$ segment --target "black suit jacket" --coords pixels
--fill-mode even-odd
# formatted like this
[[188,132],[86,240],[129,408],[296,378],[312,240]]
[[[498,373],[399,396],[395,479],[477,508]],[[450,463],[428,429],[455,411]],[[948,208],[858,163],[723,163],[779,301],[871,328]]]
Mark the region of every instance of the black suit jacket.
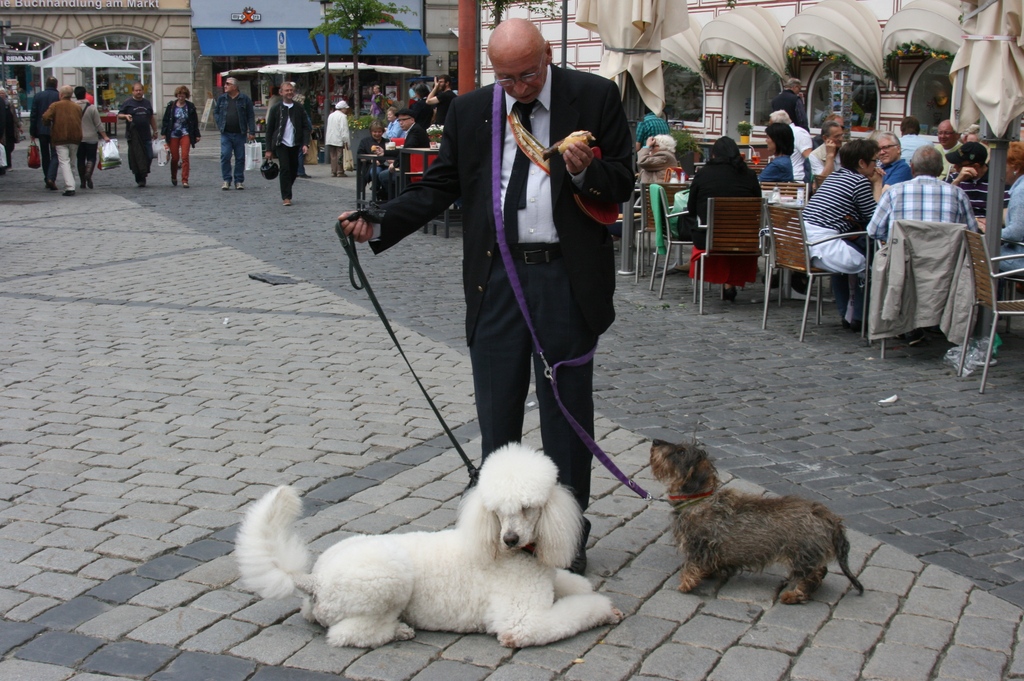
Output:
[[426,130],[415,122],[407,132],[405,139],[404,146],[410,148],[429,148],[430,144],[429,136],[427,135]]
[[302,105],[297,102],[290,108],[285,107],[282,101],[272,107],[268,113],[266,138],[268,142],[268,149],[273,150],[282,143],[285,126],[285,122],[282,118],[282,112],[289,116],[294,127],[294,146],[299,148],[310,145],[311,129],[311,122]]
[[[633,191],[632,140],[617,88],[612,81],[596,75],[552,67],[551,139],[554,143],[576,130],[592,131],[604,158],[594,160],[585,173],[582,190],[578,190],[559,155],[551,159],[552,211],[573,293],[591,330],[598,335],[607,329],[614,319],[613,296],[616,276],[612,240],[605,226],[591,220],[578,208],[573,195],[579,191],[597,200],[619,203],[629,200]],[[463,200],[464,286],[467,303],[467,340],[471,342],[481,301],[489,278],[493,257],[500,257],[496,244],[491,183],[493,85],[456,97],[449,109],[439,154],[420,182],[412,183],[399,197],[385,205],[380,240],[370,243],[375,253],[386,249],[417,230],[461,196]]]

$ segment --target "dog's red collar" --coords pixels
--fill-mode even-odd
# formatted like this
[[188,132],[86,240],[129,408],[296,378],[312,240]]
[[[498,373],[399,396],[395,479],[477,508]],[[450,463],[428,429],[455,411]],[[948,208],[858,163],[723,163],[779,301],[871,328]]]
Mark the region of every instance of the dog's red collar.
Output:
[[695,494],[683,495],[668,495],[668,500],[676,511],[680,510],[714,494],[715,490],[713,489],[708,491]]

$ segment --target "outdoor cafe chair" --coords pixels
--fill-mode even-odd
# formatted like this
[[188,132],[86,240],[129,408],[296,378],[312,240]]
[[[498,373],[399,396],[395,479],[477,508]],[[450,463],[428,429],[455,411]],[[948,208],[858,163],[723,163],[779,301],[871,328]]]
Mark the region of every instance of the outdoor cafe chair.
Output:
[[968,349],[968,345],[978,308],[983,307],[992,311],[992,324],[988,334],[988,341],[979,393],[984,393],[999,317],[1024,316],[1024,300],[998,300],[998,284],[1000,280],[1024,276],[1024,268],[1007,272],[997,272],[992,266],[998,267],[998,261],[1021,257],[1017,255],[990,257],[986,247],[983,234],[964,230],[963,234],[967,245],[974,285],[974,300],[961,349],[961,355],[957,375],[963,375],[963,368]]
[[697,260],[694,293],[695,299],[699,294],[699,314],[703,314],[705,259],[710,256],[723,257],[760,257],[761,253],[760,230],[764,222],[765,199],[758,197],[712,197],[707,200],[707,229],[706,248]]
[[678,220],[686,211],[670,213],[666,189],[664,185],[652,184],[648,186],[649,194],[649,201],[655,226],[655,245],[649,290],[653,290],[654,279],[656,274],[659,254],[665,256],[659,293],[659,299],[663,298],[665,283],[672,249],[676,246],[681,246],[692,243],[679,237],[677,226]]
[[[807,243],[802,208],[768,205],[771,252],[765,272],[765,294],[762,329],[766,329],[769,302],[770,280],[776,270],[784,269],[805,274],[808,280],[800,331],[799,341],[803,343],[812,290],[816,282],[816,324],[821,324],[822,279],[840,273],[812,266],[811,262],[810,247],[832,240],[866,235],[866,232],[855,232],[835,235],[815,242]],[[866,308],[868,296],[865,292],[862,314],[862,324],[867,324]],[[782,304],[782,286],[779,286],[779,304]]]
[[[634,241],[635,249],[635,270],[634,280],[637,284],[645,271],[645,262],[646,254],[652,250],[651,239],[655,237],[656,229],[651,203],[649,187],[654,186],[653,184],[640,184],[640,197],[638,201],[640,205],[640,221],[636,229]],[[690,189],[688,183],[670,183],[666,184],[659,184],[664,190],[668,206],[672,205],[678,192]]]

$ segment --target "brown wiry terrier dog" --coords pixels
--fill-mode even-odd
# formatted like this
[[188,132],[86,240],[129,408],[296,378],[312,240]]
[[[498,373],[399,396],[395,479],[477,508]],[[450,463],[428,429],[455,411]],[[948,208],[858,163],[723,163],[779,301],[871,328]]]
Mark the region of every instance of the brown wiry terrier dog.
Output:
[[686,559],[681,575],[679,591],[690,592],[705,578],[714,575],[729,576],[739,570],[759,571],[774,563],[785,564],[790,570],[787,587],[780,595],[781,603],[792,604],[804,602],[819,586],[827,573],[827,565],[833,558],[861,595],[864,589],[848,567],[849,544],[841,518],[822,504],[792,496],[773,498],[761,497],[729,489],[720,489],[717,471],[707,454],[696,442],[676,445],[657,440],[652,445],[650,457],[653,475],[665,485],[669,500],[675,509],[673,532]]

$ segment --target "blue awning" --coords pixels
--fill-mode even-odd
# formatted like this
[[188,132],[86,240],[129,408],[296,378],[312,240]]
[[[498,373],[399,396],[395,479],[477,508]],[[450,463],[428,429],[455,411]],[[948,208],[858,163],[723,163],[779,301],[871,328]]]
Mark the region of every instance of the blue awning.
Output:
[[[277,55],[277,29],[250,28],[242,29],[227,29],[195,28],[196,34],[200,44],[200,51],[203,56],[218,57],[232,56],[237,57],[249,57],[253,56],[270,57]],[[308,29],[293,29],[286,29],[287,46],[287,54],[294,56],[310,56],[318,53],[309,37]]]
[[[401,29],[363,29],[360,33],[368,40],[360,56],[426,56],[430,53],[420,33],[415,31],[408,31]],[[331,35],[329,45],[331,54],[338,55],[351,55],[351,43],[336,35]],[[316,45],[322,52],[323,46],[323,35],[314,35]]]

